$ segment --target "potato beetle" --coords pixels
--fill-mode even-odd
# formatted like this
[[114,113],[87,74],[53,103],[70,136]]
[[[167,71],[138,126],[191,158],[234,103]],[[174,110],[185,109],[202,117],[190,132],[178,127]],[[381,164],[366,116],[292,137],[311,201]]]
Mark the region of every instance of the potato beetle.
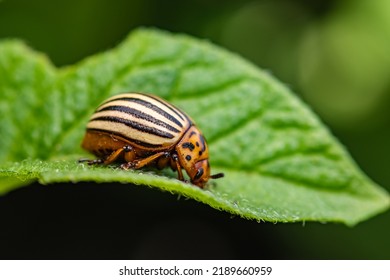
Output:
[[170,166],[173,170],[178,172],[178,179],[184,181],[182,169],[186,171],[192,184],[203,188],[210,178],[214,179],[224,177],[223,172],[210,176],[209,153],[207,144],[202,134],[188,115],[166,101],[156,96],[142,93],[123,93],[112,97],[103,102],[96,110],[90,118],[81,147],[97,156],[96,160],[79,160],[86,161],[90,164],[109,164],[122,160],[121,169],[137,169],[147,166],[153,166],[160,169]]

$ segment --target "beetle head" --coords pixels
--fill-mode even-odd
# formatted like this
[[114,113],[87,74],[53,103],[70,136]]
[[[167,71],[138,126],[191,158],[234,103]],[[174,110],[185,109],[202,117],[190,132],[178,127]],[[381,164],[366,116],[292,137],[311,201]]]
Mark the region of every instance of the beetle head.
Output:
[[211,178],[216,179],[224,176],[220,173],[215,175],[210,175],[209,154],[207,144],[203,136],[196,126],[192,126],[183,136],[179,143],[177,145],[176,149],[181,167],[185,169],[191,180],[191,183],[200,187],[203,188],[207,182]]

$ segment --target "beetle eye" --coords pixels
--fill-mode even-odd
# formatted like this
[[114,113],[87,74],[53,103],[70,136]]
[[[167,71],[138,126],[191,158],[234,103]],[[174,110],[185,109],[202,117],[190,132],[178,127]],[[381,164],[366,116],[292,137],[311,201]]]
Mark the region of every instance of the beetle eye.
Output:
[[203,168],[199,168],[197,171],[196,175],[195,175],[194,179],[197,180],[203,175],[204,171],[204,169]]

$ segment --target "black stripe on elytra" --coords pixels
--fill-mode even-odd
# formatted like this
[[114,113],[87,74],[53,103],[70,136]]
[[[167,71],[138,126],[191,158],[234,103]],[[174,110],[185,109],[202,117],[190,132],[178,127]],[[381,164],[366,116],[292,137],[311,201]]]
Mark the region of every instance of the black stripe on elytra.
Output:
[[[143,95],[154,100],[164,104],[166,106],[173,112],[181,119],[184,121],[184,117],[183,119],[182,114],[184,115],[181,111],[172,105],[166,102],[162,102],[162,100],[156,98],[150,95],[141,94]],[[188,120],[187,116],[186,119]]]
[[186,142],[182,144],[182,146],[185,150],[187,148],[191,151],[193,151],[195,147],[192,143],[188,142]]
[[100,116],[102,117],[97,117],[90,120],[90,122],[95,121],[103,121],[114,122],[124,124],[127,126],[142,132],[158,136],[164,138],[172,139],[174,136],[173,134],[160,130],[153,127],[146,126],[137,122],[117,117],[109,116]]
[[164,127],[173,132],[177,133],[181,132],[179,130],[175,128],[170,125],[169,124],[157,119],[150,115],[142,112],[136,109],[130,107],[117,105],[113,105],[115,106],[108,106],[103,108],[98,112],[105,111],[118,111],[129,114],[130,115],[136,118],[145,120],[157,125]]
[[[149,102],[139,98],[131,97],[117,97],[119,98],[112,99],[102,105],[115,101],[127,101],[131,102],[136,103],[152,110],[178,125],[178,126],[183,127],[182,123],[179,120],[169,113],[163,110],[159,107]],[[158,100],[157,100],[157,101],[161,102]]]
[[115,132],[103,129],[94,129],[90,128],[86,130],[89,131],[95,131],[109,134],[116,135],[125,139],[131,143],[135,143],[146,148],[159,148],[163,146],[159,144],[152,144],[144,142],[134,139],[128,137],[124,135],[117,132]]

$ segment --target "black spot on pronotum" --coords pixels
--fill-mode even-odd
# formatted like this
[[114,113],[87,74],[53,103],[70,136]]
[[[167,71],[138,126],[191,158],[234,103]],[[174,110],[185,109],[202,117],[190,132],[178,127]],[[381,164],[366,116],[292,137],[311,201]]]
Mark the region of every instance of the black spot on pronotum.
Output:
[[193,151],[195,147],[192,143],[188,142],[186,142],[182,144],[182,146],[184,149],[187,148],[191,150],[192,151]]
[[196,142],[196,146],[199,147],[199,142]]
[[193,135],[196,135],[196,132],[192,131],[191,132],[189,136],[190,139]]
[[199,151],[199,156],[201,156],[203,152],[201,151]]
[[187,161],[190,161],[192,159],[190,155],[186,155],[186,157],[185,157]]
[[204,172],[203,168],[199,168],[197,171],[196,175],[194,177],[195,180],[199,179],[203,174]]
[[205,151],[206,147],[206,145],[204,137],[201,135],[199,136],[201,137],[199,137],[201,141],[202,145],[202,151]]

